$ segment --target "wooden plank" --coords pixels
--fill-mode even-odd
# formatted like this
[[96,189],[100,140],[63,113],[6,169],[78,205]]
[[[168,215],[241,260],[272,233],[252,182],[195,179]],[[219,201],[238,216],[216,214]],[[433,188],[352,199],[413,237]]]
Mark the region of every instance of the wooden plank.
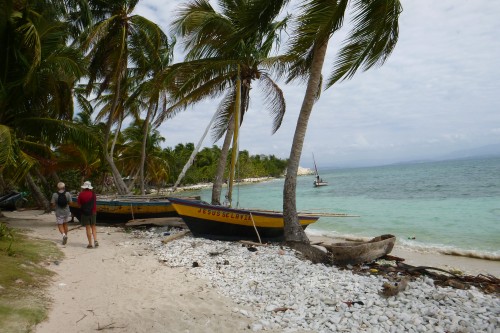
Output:
[[151,225],[160,226],[164,226],[177,227],[185,229],[187,229],[187,226],[182,219],[183,218],[177,217],[164,217],[162,218],[157,218],[137,219],[128,221],[125,225],[130,227],[139,226]]

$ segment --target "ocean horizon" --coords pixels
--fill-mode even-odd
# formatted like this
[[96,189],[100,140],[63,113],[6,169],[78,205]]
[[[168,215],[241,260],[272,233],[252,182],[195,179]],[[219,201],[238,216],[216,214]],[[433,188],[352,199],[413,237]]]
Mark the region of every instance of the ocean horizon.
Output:
[[[298,212],[345,213],[356,217],[322,217],[305,230],[311,235],[350,239],[367,239],[383,234],[394,234],[397,238],[397,245],[422,252],[439,253],[496,260],[500,260],[500,157],[397,164],[383,166],[319,170],[322,179],[328,182],[328,186],[314,188],[314,175],[298,176],[296,195]],[[263,182],[237,185],[233,190],[233,207],[283,210],[283,191],[284,177]],[[211,188],[190,192],[201,196],[202,200],[211,201]]]

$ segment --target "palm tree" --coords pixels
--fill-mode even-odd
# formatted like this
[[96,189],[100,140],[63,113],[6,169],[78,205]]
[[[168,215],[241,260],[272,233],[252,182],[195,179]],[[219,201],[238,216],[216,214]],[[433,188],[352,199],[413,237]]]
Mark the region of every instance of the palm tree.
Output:
[[60,7],[50,1],[42,1],[34,3],[18,1],[12,2],[7,12],[9,17],[6,23],[1,25],[0,38],[1,49],[0,54],[0,156],[1,172],[14,182],[26,179],[40,205],[48,209],[48,203],[39,190],[35,181],[30,174],[30,170],[41,159],[49,159],[52,153],[51,145],[57,145],[70,135],[84,144],[92,141],[92,135],[82,132],[79,127],[71,123],[73,111],[72,92],[75,83],[83,74],[84,63],[78,50],[67,45],[68,35],[67,27],[61,19],[63,15]]
[[[162,40],[164,35],[159,26],[141,16],[132,14],[138,0],[122,0],[106,2],[92,2],[91,8],[99,13],[98,20],[86,35],[83,43],[84,49],[88,50],[89,68],[89,77],[87,93],[94,91],[98,97],[108,90],[113,99],[107,111],[106,129],[103,142],[104,156],[111,169],[112,174],[114,178],[118,193],[124,194],[129,192],[114,161],[113,154],[114,146],[109,144],[113,125],[118,122],[119,127],[124,117],[125,103],[130,91],[129,81],[130,77],[129,73],[130,61],[134,49],[145,49],[152,46],[156,47],[161,44],[153,41]],[[118,134],[118,128],[114,134]]]
[[398,38],[398,20],[402,8],[399,0],[339,0],[335,1],[317,0],[307,0],[302,3],[301,11],[298,17],[298,25],[292,36],[291,53],[299,57],[300,61],[295,64],[290,72],[290,79],[307,75],[307,86],[296,127],[288,164],[284,187],[284,199],[283,203],[285,224],[285,237],[287,241],[309,243],[308,239],[298,222],[296,206],[296,177],[309,118],[315,101],[318,97],[321,89],[321,75],[329,40],[333,34],[341,28],[348,10],[352,10],[354,15],[353,28],[344,43],[334,64],[334,68],[327,82],[326,89],[339,81],[351,78],[359,68],[367,70],[376,65],[381,65],[386,61],[396,45]]
[[[137,164],[137,160],[143,156],[143,148],[145,151],[145,179],[157,183],[167,178],[169,170],[168,163],[164,158],[165,157],[159,143],[166,141],[157,130],[149,130],[146,136],[146,147],[143,146],[144,138],[144,121],[137,120],[123,131],[124,142],[120,151],[120,162],[124,165],[123,169],[130,175],[138,175],[141,168],[141,166]],[[141,192],[143,191],[144,183],[141,186]],[[132,181],[132,186],[135,181],[135,177]]]
[[[236,78],[241,77],[241,123],[248,109],[253,81],[258,81],[265,95],[265,103],[273,118],[273,133],[279,129],[285,112],[285,102],[282,91],[267,72],[279,62],[279,57],[269,57],[279,38],[279,33],[288,20],[274,21],[280,11],[282,1],[255,0],[247,1],[219,0],[218,2],[221,12],[217,12],[207,0],[192,0],[179,12],[172,25],[179,36],[184,37],[187,53],[185,62],[172,66],[176,70],[179,100],[167,110],[173,112],[209,97],[224,96],[217,110],[218,115],[213,134],[214,142],[226,134],[212,191],[212,204],[219,204],[225,166],[233,132],[232,121],[235,109],[236,91]],[[238,67],[242,70],[238,74]]]
[[169,40],[165,34],[150,36],[148,34],[138,33],[134,38],[140,38],[140,40],[132,44],[137,47],[131,49],[131,58],[137,65],[134,71],[139,81],[142,81],[132,95],[130,100],[140,99],[144,103],[141,103],[143,109],[146,109],[146,116],[143,125],[142,147],[139,171],[141,194],[145,194],[145,170],[147,138],[150,136],[150,124],[156,118],[158,111],[166,108],[168,97],[168,88],[173,84],[168,67],[173,57],[173,48],[175,44],[175,39]]

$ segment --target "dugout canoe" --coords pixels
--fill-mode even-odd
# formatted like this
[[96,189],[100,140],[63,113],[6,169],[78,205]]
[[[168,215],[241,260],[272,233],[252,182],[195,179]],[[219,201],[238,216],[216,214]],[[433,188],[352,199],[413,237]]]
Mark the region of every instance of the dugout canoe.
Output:
[[[263,241],[283,241],[284,233],[283,213],[279,212],[258,210],[256,209],[241,209],[212,205],[202,201],[188,200],[169,197],[168,199],[178,214],[184,221],[194,236],[218,240],[242,240]],[[304,229],[309,225],[317,221],[320,217],[309,214],[305,215],[299,214],[299,222]]]
[[383,234],[385,235],[378,236],[368,241],[362,242],[357,241],[341,243],[334,243],[330,245],[321,245],[324,247],[333,255],[333,259],[336,264],[344,265],[349,264],[359,264],[373,261],[390,253],[395,245],[396,237],[390,234]]

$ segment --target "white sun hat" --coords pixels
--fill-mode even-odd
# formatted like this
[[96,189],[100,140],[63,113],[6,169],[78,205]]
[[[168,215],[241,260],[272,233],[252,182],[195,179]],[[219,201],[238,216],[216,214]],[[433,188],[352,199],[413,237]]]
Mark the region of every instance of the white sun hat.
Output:
[[80,187],[83,189],[93,189],[92,185],[91,187],[91,182],[89,181],[85,181],[83,185]]

